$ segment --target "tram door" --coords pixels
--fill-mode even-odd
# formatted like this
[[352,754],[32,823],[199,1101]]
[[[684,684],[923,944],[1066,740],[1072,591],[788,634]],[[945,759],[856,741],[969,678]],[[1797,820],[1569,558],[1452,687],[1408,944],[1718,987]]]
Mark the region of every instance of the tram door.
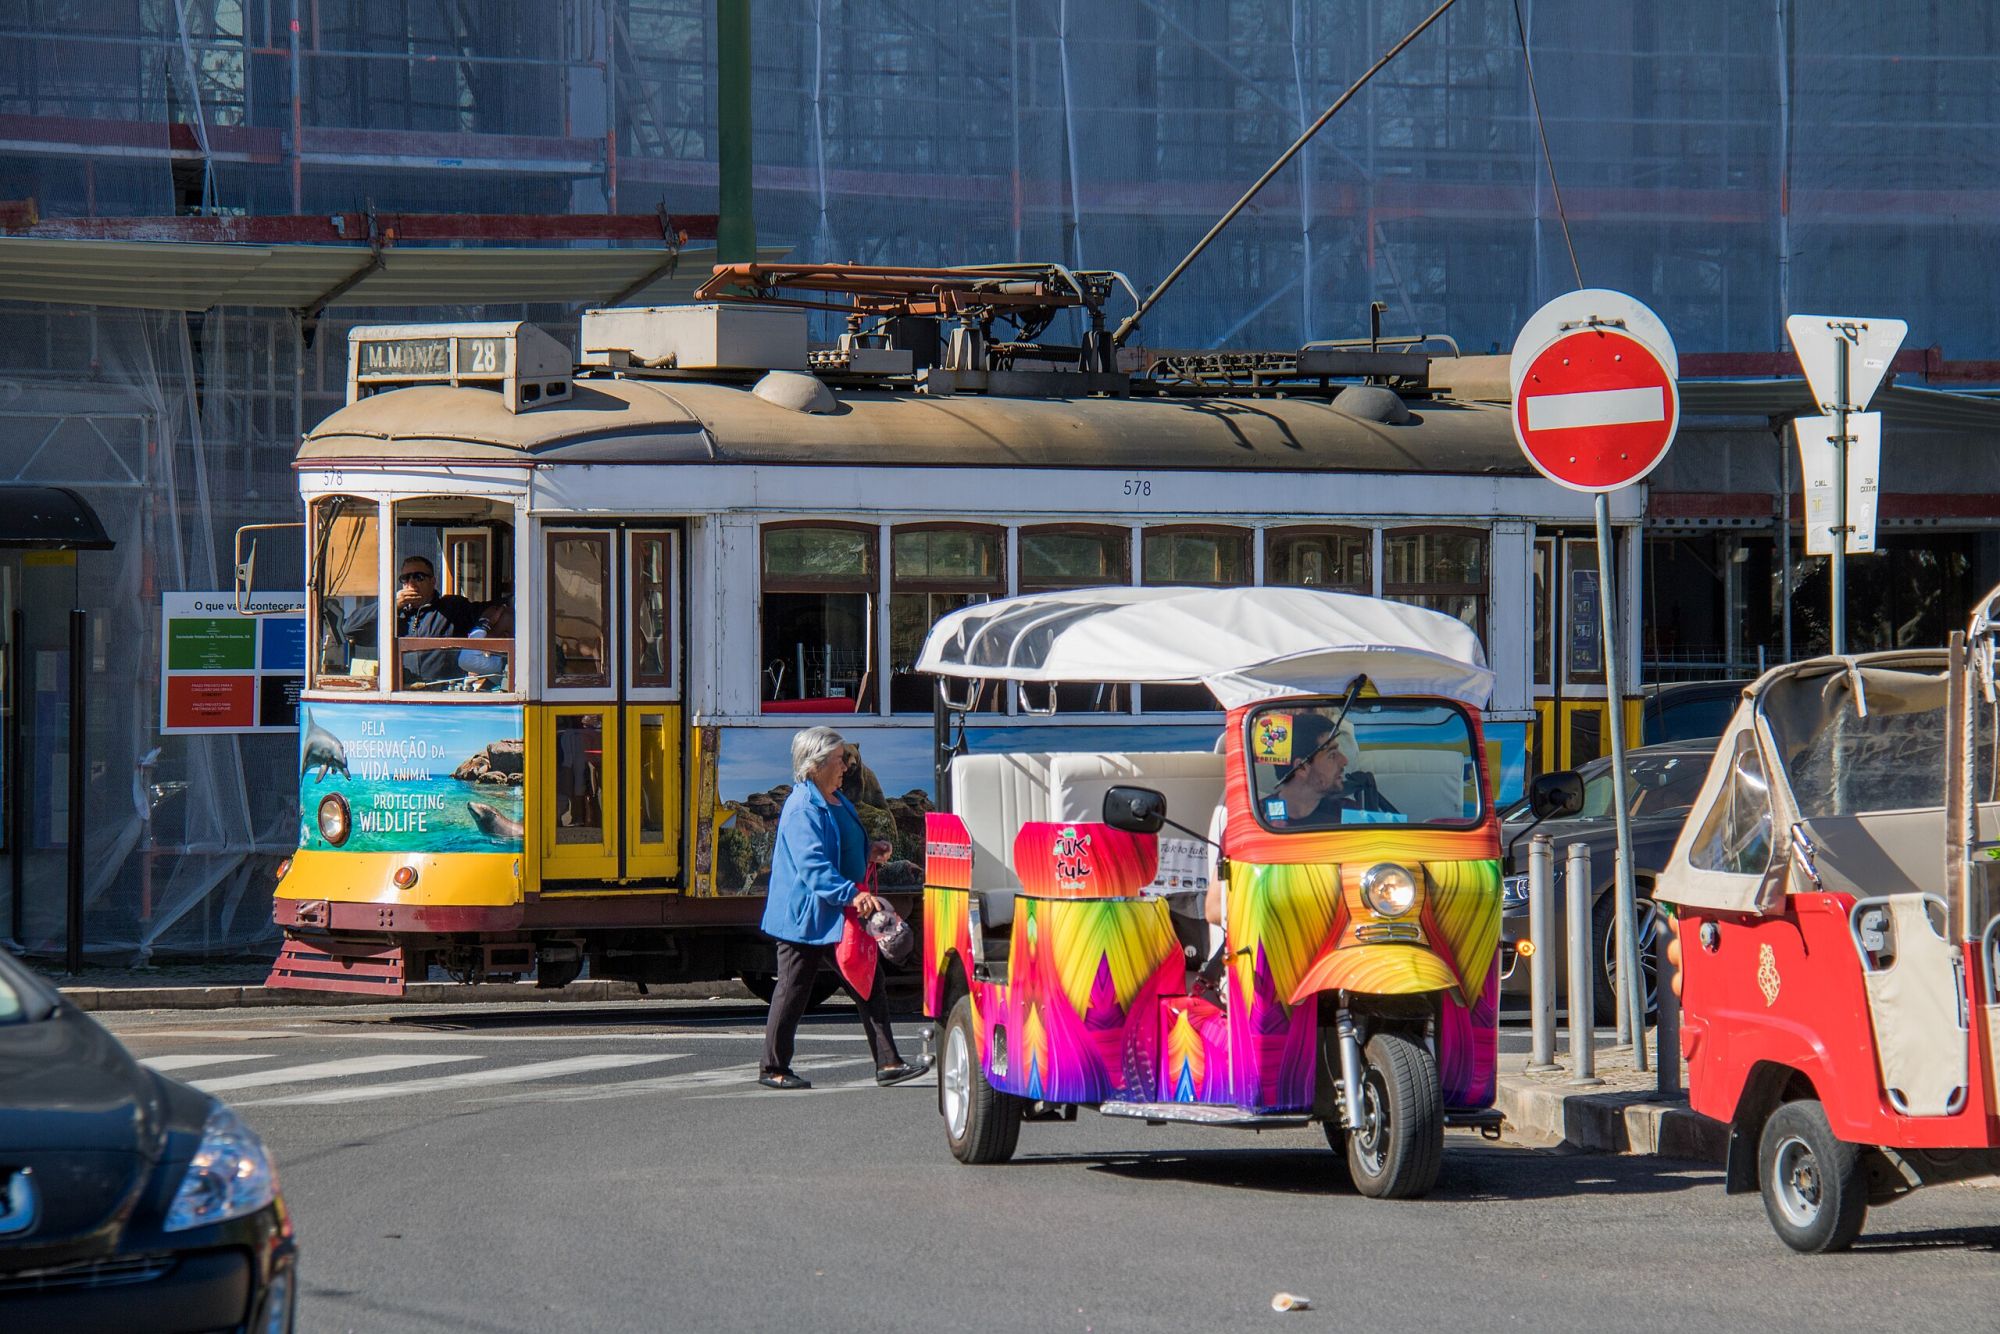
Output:
[[[1601,620],[1603,599],[1594,534],[1587,531],[1541,529],[1533,551],[1534,619],[1534,685],[1537,715],[1535,767],[1539,773],[1578,766],[1609,752],[1606,668]],[[1622,588],[1625,580],[1621,548],[1614,552],[1614,572]]]
[[542,881],[657,889],[680,876],[683,851],[681,808],[684,722],[680,678],[683,628],[679,524],[656,520],[618,525],[543,528],[538,561],[542,706],[534,711],[539,791],[532,810]]

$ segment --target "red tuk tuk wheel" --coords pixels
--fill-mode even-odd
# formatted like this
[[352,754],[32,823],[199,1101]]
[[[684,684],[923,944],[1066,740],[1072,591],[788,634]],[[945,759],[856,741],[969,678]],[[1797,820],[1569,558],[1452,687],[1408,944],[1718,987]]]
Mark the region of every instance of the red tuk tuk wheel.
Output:
[[1779,1238],[1794,1250],[1811,1254],[1847,1249],[1862,1230],[1867,1209],[1867,1189],[1862,1147],[1839,1140],[1832,1132],[1820,1101],[1798,1100],[1782,1104],[1765,1123],[1759,1146],[1759,1182],[1768,1217]]

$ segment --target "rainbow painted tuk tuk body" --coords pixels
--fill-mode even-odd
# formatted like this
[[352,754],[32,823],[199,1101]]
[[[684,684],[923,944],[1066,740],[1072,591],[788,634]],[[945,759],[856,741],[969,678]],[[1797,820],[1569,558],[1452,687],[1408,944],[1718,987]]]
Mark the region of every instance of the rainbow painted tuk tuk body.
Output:
[[[1094,823],[1072,827],[1097,858],[1089,897],[1065,891],[1052,871],[1031,886],[1026,868],[1008,943],[1006,982],[982,981],[973,975],[968,858],[950,855],[969,841],[963,822],[953,815],[929,815],[930,877],[923,908],[928,940],[924,984],[928,1013],[944,1015],[951,969],[962,969],[978,1022],[981,1068],[996,1090],[1048,1104],[1098,1104],[1112,1101],[1206,1103],[1260,1113],[1306,1113],[1314,1104],[1320,994],[1344,990],[1383,995],[1439,995],[1438,1051],[1446,1109],[1471,1112],[1493,1105],[1496,1073],[1500,898],[1497,833],[1488,821],[1471,830],[1413,830],[1388,825],[1278,837],[1261,830],[1240,798],[1246,789],[1242,708],[1227,725],[1230,870],[1226,1007],[1190,991],[1191,969],[1162,898],[1140,892],[1155,878],[1150,840]],[[1426,884],[1417,943],[1380,944],[1363,941],[1356,930],[1368,915],[1357,883],[1362,870],[1391,858],[1421,863]]]
[[[940,1102],[955,1155],[970,1163],[1010,1156],[1020,1119],[1072,1119],[1078,1106],[1158,1122],[1184,1121],[1255,1128],[1322,1123],[1336,1149],[1350,1136],[1368,1140],[1355,1181],[1369,1195],[1421,1195],[1435,1178],[1445,1123],[1494,1127],[1501,908],[1498,838],[1476,705],[1477,643],[1464,631],[1467,677],[1437,676],[1449,689],[1360,695],[1374,680],[1324,651],[1298,674],[1325,687],[1231,678],[1220,754],[1189,752],[952,757],[953,812],[928,815],[923,1000],[942,1031]],[[1343,809],[1327,822],[1288,817],[1276,792],[1313,755],[1259,749],[1260,727],[1284,736],[1294,717],[1316,712],[1336,736],[1350,711],[1370,713],[1375,736],[1431,731],[1393,751],[1418,769],[1395,777],[1397,794],[1427,792],[1433,804]],[[1186,825],[1176,870],[1162,870],[1161,836],[1112,812],[1134,792],[1161,804],[1150,830],[1174,823],[1148,774],[1197,794],[1181,817],[1220,835],[1206,875],[1191,868],[1188,851],[1211,841]],[[1092,595],[1129,611],[1123,590],[1089,590],[1052,609],[1056,594],[1021,600],[1020,618],[1087,620]],[[1389,1079],[1377,1065],[1378,1043],[1395,1047],[1401,1085],[1424,1084],[1417,1106],[1397,1106],[1396,1134],[1416,1136],[1416,1148],[1390,1144]],[[1220,948],[1212,956],[1200,917],[1209,875],[1225,877]],[[1464,629],[1434,613],[1395,609],[1413,632],[1440,633],[1425,617]],[[1403,893],[1388,903],[1369,889],[1371,875],[1399,876]],[[1295,598],[1282,609],[1295,620],[1319,605]],[[954,616],[1016,614],[1003,603]],[[1317,593],[1331,605],[1371,601]],[[1370,663],[1393,678],[1385,655]]]

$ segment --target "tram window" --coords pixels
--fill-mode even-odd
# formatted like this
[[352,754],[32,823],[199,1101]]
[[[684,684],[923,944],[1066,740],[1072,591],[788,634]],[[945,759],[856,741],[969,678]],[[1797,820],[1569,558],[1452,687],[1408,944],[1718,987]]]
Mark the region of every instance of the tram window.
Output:
[[1244,529],[1176,526],[1149,528],[1142,533],[1142,583],[1149,585],[1181,585],[1229,587],[1249,585],[1251,579],[1250,534]]
[[1337,527],[1303,526],[1272,529],[1266,533],[1265,584],[1275,586],[1308,587],[1364,594],[1373,592],[1371,568],[1372,533],[1365,529]]
[[1462,621],[1484,640],[1487,595],[1487,535],[1481,530],[1457,528],[1413,528],[1386,531],[1383,546],[1383,595],[1386,599],[1440,611]]
[[1549,686],[1552,680],[1553,640],[1549,594],[1555,560],[1554,539],[1540,537],[1534,542],[1532,559],[1533,609],[1532,638],[1533,683],[1537,686]]
[[555,719],[554,776],[552,786],[556,819],[555,840],[556,844],[600,844],[604,842],[602,798],[603,786],[604,715],[600,713],[558,715]]
[[1020,591],[1051,591],[1130,583],[1130,534],[1126,529],[1103,526],[1044,526],[1024,527],[1020,533]]
[[609,688],[610,533],[552,533],[548,539],[548,684],[553,688]]
[[[1020,588],[1021,592],[1054,591],[1109,585],[1128,585],[1131,581],[1131,535],[1128,529],[1103,525],[1039,525],[1020,529]],[[1056,687],[1058,712],[1126,712],[1128,696],[1125,686],[1104,684],[1067,684]]]
[[635,687],[667,690],[675,685],[675,645],[673,641],[672,618],[674,601],[673,538],[669,533],[650,532],[631,535],[630,602],[632,649],[632,682]]
[[330,690],[373,690],[380,677],[379,622],[379,523],[377,502],[337,495],[314,501],[311,585],[313,592],[316,651],[313,656],[313,687]]
[[[931,627],[948,612],[1005,594],[1005,539],[1001,529],[963,525],[916,525],[894,528],[891,539],[890,648],[890,709],[897,713],[930,713],[934,705],[934,680],[912,670]],[[989,710],[1001,707],[999,691],[988,683],[977,706]]]
[[877,584],[877,529],[866,524],[773,524],[764,528],[761,598],[761,709],[769,713],[862,712],[871,710],[874,673],[874,597]]
[[398,643],[393,656],[398,690],[427,692],[511,690],[515,687],[512,590],[504,576],[515,559],[512,502],[461,496],[433,496],[399,500],[394,504],[396,586],[391,592]]
[[[1225,587],[1249,585],[1252,577],[1250,531],[1240,528],[1200,526],[1162,526],[1145,529],[1142,534],[1141,581],[1147,585],[1175,585]],[[1140,709],[1142,713],[1216,711],[1220,707],[1206,687],[1198,684],[1148,684],[1140,693]]]

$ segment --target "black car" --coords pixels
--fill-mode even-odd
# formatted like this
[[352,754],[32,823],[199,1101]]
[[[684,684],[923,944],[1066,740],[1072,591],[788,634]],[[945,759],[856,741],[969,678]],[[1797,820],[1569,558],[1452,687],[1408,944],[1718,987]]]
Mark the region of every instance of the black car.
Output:
[[1750,680],[1722,680],[1668,684],[1651,688],[1644,699],[1641,716],[1641,742],[1647,746],[1717,737],[1725,730]]
[[293,1328],[296,1247],[272,1162],[256,1135],[226,1104],[137,1063],[110,1033],[5,953],[0,951],[0,1331],[172,1334],[223,1330],[273,1334]]
[[[1634,877],[1649,1012],[1653,1006],[1652,957],[1655,911],[1651,901],[1652,882],[1665,864],[1706,775],[1718,740],[1710,738],[1636,748],[1627,752],[1629,823],[1634,847]],[[1597,1020],[1608,1024],[1615,1011],[1613,923],[1616,832],[1610,759],[1603,758],[1580,767],[1585,802],[1577,815],[1544,821],[1534,831],[1550,835],[1554,843],[1554,884],[1557,902],[1555,940],[1534,942],[1536,949],[1549,948],[1555,961],[1558,996],[1565,992],[1567,975],[1565,869],[1568,847],[1581,841],[1591,848],[1594,1004]],[[1528,932],[1527,869],[1532,817],[1525,798],[1500,813],[1503,854],[1502,994],[1528,996],[1530,971],[1517,949]]]

